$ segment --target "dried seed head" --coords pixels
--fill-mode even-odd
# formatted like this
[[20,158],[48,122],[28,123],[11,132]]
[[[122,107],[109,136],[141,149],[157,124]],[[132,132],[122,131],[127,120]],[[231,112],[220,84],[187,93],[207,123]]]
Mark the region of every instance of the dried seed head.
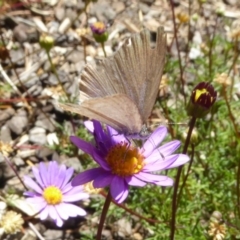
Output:
[[13,151],[12,146],[8,143],[6,143],[2,141],[0,141],[0,152],[4,155],[2,156],[8,157],[11,152]]
[[229,77],[226,73],[220,73],[222,74],[217,74],[213,81],[220,84],[224,87],[226,87],[231,85],[231,81]]
[[223,240],[225,238],[226,234],[226,229],[227,231],[225,224],[221,224],[217,222],[210,222],[208,234],[213,237],[213,240]]
[[3,228],[5,233],[10,234],[15,234],[15,233],[20,231],[22,228],[23,223],[24,223],[23,219],[21,215],[13,211],[7,211],[3,216],[0,222],[0,226]]
[[85,184],[84,183],[84,188],[85,192],[89,193],[90,194],[99,194],[100,193],[102,189],[100,188],[94,188],[93,186],[93,182],[91,182],[93,181],[89,182]]

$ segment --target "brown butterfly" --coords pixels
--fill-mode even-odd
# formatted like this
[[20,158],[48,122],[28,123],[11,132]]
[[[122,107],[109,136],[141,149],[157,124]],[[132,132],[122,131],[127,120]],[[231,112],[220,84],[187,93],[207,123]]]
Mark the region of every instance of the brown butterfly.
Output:
[[59,105],[65,110],[72,112],[97,120],[110,126],[119,132],[128,135],[134,135],[140,133],[152,110],[158,93],[164,65],[166,43],[166,39],[162,28],[158,28],[155,48],[151,48],[150,37],[150,32],[146,30],[134,35],[124,43],[120,50],[116,52],[113,56],[101,60],[100,65],[90,64],[86,65],[81,75],[80,88],[80,104],[77,105],[69,103],[65,104],[61,103]]

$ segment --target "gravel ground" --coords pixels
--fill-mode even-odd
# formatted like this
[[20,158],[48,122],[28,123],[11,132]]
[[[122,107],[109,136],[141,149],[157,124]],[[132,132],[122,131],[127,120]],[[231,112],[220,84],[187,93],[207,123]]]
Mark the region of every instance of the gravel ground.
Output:
[[[68,95],[73,99],[78,97],[78,84],[81,71],[85,63],[104,56],[101,46],[95,42],[89,29],[89,24],[98,21],[102,21],[108,25],[109,39],[104,46],[108,57],[120,47],[124,40],[133,33],[138,32],[144,27],[150,29],[153,36],[159,26],[163,26],[167,34],[168,51],[172,58],[177,58],[177,49],[176,42],[173,38],[174,28],[170,3],[165,0],[144,0],[140,1],[108,0],[100,0],[95,3],[90,2],[84,11],[86,1],[76,0],[54,0],[28,1],[5,1],[0,9],[1,42],[5,43],[7,50],[3,47],[0,48],[1,65],[0,69],[0,122],[1,130],[0,134],[1,194],[11,191],[22,191],[23,187],[10,167],[5,164],[5,159],[3,155],[7,155],[21,177],[30,172],[32,164],[53,159],[72,167],[78,171],[83,168],[77,158],[70,158],[65,155],[59,155],[59,151],[52,150],[51,145],[58,144],[63,147],[69,144],[68,140],[59,139],[59,125],[67,129],[66,137],[74,132],[72,119],[69,114],[62,111],[57,105],[57,101],[64,98],[64,93],[59,81]],[[179,47],[182,58],[192,61],[201,55],[204,48],[204,43],[207,35],[215,31],[229,38],[234,29],[240,26],[240,1],[236,0],[214,1],[208,1],[201,6],[198,1],[186,1],[174,0],[174,9],[177,16],[176,21],[183,25],[179,30]],[[44,239],[80,239],[79,231],[87,233],[96,228],[98,219],[89,213],[85,220],[81,218],[67,221],[63,229],[56,229],[51,222],[42,223],[36,219],[30,221],[34,227],[25,224],[24,231],[12,236],[6,236],[2,239],[39,239],[33,229],[37,229]],[[136,219],[129,220],[122,217],[119,221],[107,225],[103,233],[104,239],[144,239],[146,232]],[[39,46],[39,37],[48,35],[54,38],[55,45],[50,52],[51,58],[56,68],[59,79],[58,81],[48,60],[47,53]],[[193,2],[191,6],[191,20],[184,23],[183,19],[188,15],[189,2]],[[75,126],[82,124],[83,118],[75,117],[74,122]],[[185,77],[186,82],[190,83],[194,77],[190,74]],[[223,19],[228,20],[230,26],[225,26]],[[222,15],[216,20],[216,10]],[[78,221],[79,229],[74,229],[74,227]],[[215,30],[216,22],[219,27]],[[187,30],[190,23],[190,31]],[[11,84],[10,88],[6,83]]]

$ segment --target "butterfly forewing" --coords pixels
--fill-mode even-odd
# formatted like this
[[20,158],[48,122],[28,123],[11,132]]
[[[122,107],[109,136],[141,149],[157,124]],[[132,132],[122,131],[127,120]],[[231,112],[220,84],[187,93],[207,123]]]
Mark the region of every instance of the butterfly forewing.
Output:
[[142,122],[138,110],[136,106],[129,98],[124,95],[120,94],[110,96],[101,98],[93,98],[85,101],[79,105],[68,103],[67,104],[59,103],[60,107],[67,111],[73,112],[104,123],[112,127],[119,132],[128,134],[131,133],[139,133],[142,127]]

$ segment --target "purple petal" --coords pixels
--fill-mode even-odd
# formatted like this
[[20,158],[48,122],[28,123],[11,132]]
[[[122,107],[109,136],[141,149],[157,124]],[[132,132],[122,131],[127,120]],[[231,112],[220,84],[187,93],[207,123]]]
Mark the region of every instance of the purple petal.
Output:
[[105,170],[108,171],[110,170],[109,166],[105,159],[96,151],[95,151],[92,156],[95,161]]
[[94,129],[93,122],[89,120],[87,121],[86,122],[85,120],[84,125],[88,130],[89,131],[92,133],[94,132]]
[[[62,188],[61,189],[62,193],[65,194],[69,194],[67,193],[73,189],[72,184],[70,181],[68,184],[67,184]],[[81,187],[83,186],[79,186],[77,187]]]
[[145,163],[149,164],[152,163],[157,162],[155,161],[163,160],[177,149],[178,149],[180,145],[180,141],[176,140],[174,141],[172,141],[154,150],[150,156],[146,159],[145,158]]
[[33,204],[38,205],[42,205],[40,204],[45,205],[47,204],[45,200],[42,196],[36,196],[38,197],[28,198],[27,197],[27,201]]
[[95,177],[94,182],[93,180],[93,184],[94,188],[103,188],[109,186],[111,184],[112,180],[114,177],[114,175],[109,172],[103,171],[102,173]]
[[114,129],[109,126],[107,126],[107,130],[109,138],[111,141],[111,146],[109,147],[113,146],[118,143],[123,142],[127,142],[127,143],[129,142],[127,138],[122,134],[119,133]]
[[146,185],[146,182],[144,182],[134,176],[132,176],[127,178],[126,179],[127,183],[132,186],[142,187]]
[[[55,186],[56,186],[61,189],[65,182],[66,178],[66,174],[67,170],[65,165],[63,164],[59,166],[58,167],[58,172],[54,179],[53,180],[52,184]],[[70,173],[72,169],[70,167]]]
[[68,216],[71,217],[75,217],[79,215],[80,216],[84,216],[86,215],[86,211],[81,208],[77,206],[72,204],[65,203],[61,205],[61,210],[59,210],[66,214],[66,212]]
[[150,135],[148,139],[144,144],[141,150],[142,154],[146,157],[148,157],[150,153],[151,154],[153,150],[157,148],[158,146],[162,141],[165,137],[167,133],[167,128],[164,126],[160,126]]
[[[55,222],[58,227],[61,227],[63,225],[63,221],[59,214],[58,213],[56,207],[58,205],[54,205],[56,206],[52,206],[54,207],[54,211],[52,213],[54,213],[56,218],[55,221]],[[50,214],[51,216],[51,211],[50,210]]]
[[115,176],[112,181],[110,186],[110,190],[112,198],[117,202],[120,203],[124,201],[128,195],[128,185],[126,184],[124,179],[120,177],[116,176]]
[[166,180],[166,184],[170,183],[172,180],[173,179],[169,178],[166,176],[152,174],[140,172],[139,173],[135,175],[135,176],[143,181],[151,183],[154,183],[165,182]]
[[43,188],[45,188],[45,186],[41,178],[39,173],[39,169],[36,167],[32,167],[32,170],[35,178],[39,185]]
[[45,220],[48,216],[49,214],[49,210],[47,205],[41,212],[39,216],[41,220]]
[[56,220],[55,221],[55,222],[58,227],[62,227],[63,224],[63,220],[58,216]]
[[97,142],[101,142],[101,143],[105,144],[105,143],[108,139],[107,140],[106,134],[105,134],[103,129],[101,123],[95,120],[93,120],[94,129],[94,133],[95,139]]
[[169,177],[161,175],[158,175],[146,173],[141,173],[136,176],[142,179],[145,179],[145,181],[150,183],[163,182],[167,181],[168,183],[169,179],[170,179],[171,183],[173,184],[173,180],[170,178]]
[[155,181],[154,184],[161,186],[173,186],[174,182],[173,179],[169,178],[170,177],[162,176],[166,178],[165,179],[160,181]]
[[176,167],[177,167],[184,164],[190,160],[189,156],[188,156],[184,154],[177,154],[178,157],[176,161],[167,168],[170,169]]
[[76,194],[69,195],[71,194],[67,195],[64,195],[63,197],[63,201],[66,202],[73,202],[89,198],[89,194],[85,193],[81,193],[83,192]]
[[50,161],[48,167],[48,175],[50,184],[52,185],[59,186],[55,184],[58,182],[57,181],[57,177],[59,173],[59,167],[57,162],[55,161]]
[[167,143],[155,150],[156,152],[157,150],[160,151],[163,156],[167,156],[172,154],[173,153],[180,147],[181,143],[180,141],[177,140],[171,141]]
[[127,197],[129,193],[128,185],[126,185],[126,187],[123,192],[121,197],[117,200],[117,203],[122,203]]
[[26,201],[32,205],[33,205],[33,206],[37,211],[38,212],[42,211],[46,206],[47,208],[47,204],[46,201],[42,199],[42,201],[39,201],[39,198],[33,197],[35,198],[27,198]]
[[40,195],[34,192],[26,191],[28,192],[24,192],[23,195],[27,197],[34,197]]
[[46,163],[40,162],[39,165],[39,174],[42,180],[42,183],[43,181],[45,187],[46,187],[50,185],[50,182],[48,180],[48,170],[45,164]]
[[57,212],[54,205],[48,205],[49,214],[50,218],[53,218],[51,219],[56,220],[58,216]]
[[66,220],[69,218],[68,211],[69,210],[65,209],[65,204],[63,203],[59,203],[61,204],[55,205],[55,207],[56,211],[60,217],[61,219]]
[[171,155],[169,156],[168,156],[163,160],[156,161],[150,164],[146,164],[143,169],[142,171],[145,172],[157,171],[162,170],[168,169],[177,159],[178,157],[178,155]]
[[71,182],[73,187],[80,185],[82,185],[89,182],[93,181],[96,177],[104,172],[106,172],[101,168],[93,168],[95,169],[90,169],[83,172],[77,175],[77,176],[73,178],[72,182]]
[[26,186],[27,186],[33,190],[40,194],[42,194],[43,191],[35,181],[33,181],[33,179],[27,176],[24,176],[24,182]]
[[85,192],[84,187],[83,185],[78,185],[80,186],[74,187],[72,185],[70,181],[63,189],[62,187],[62,193],[67,195],[70,194],[75,194],[83,192]]
[[61,174],[59,174],[58,179],[59,177],[59,182],[61,178],[62,179],[64,180],[60,186],[62,188],[68,184],[73,175],[74,171],[74,169],[72,168],[68,168],[66,171],[66,169],[63,171],[61,172],[60,170]]
[[149,157],[145,159],[144,162],[146,165],[151,164],[152,164],[158,161],[162,161],[164,160],[164,156],[162,155],[160,151],[154,151],[153,153],[148,156]]
[[86,153],[92,156],[92,154],[95,150],[95,147],[89,143],[75,136],[70,136],[70,140],[73,144]]

